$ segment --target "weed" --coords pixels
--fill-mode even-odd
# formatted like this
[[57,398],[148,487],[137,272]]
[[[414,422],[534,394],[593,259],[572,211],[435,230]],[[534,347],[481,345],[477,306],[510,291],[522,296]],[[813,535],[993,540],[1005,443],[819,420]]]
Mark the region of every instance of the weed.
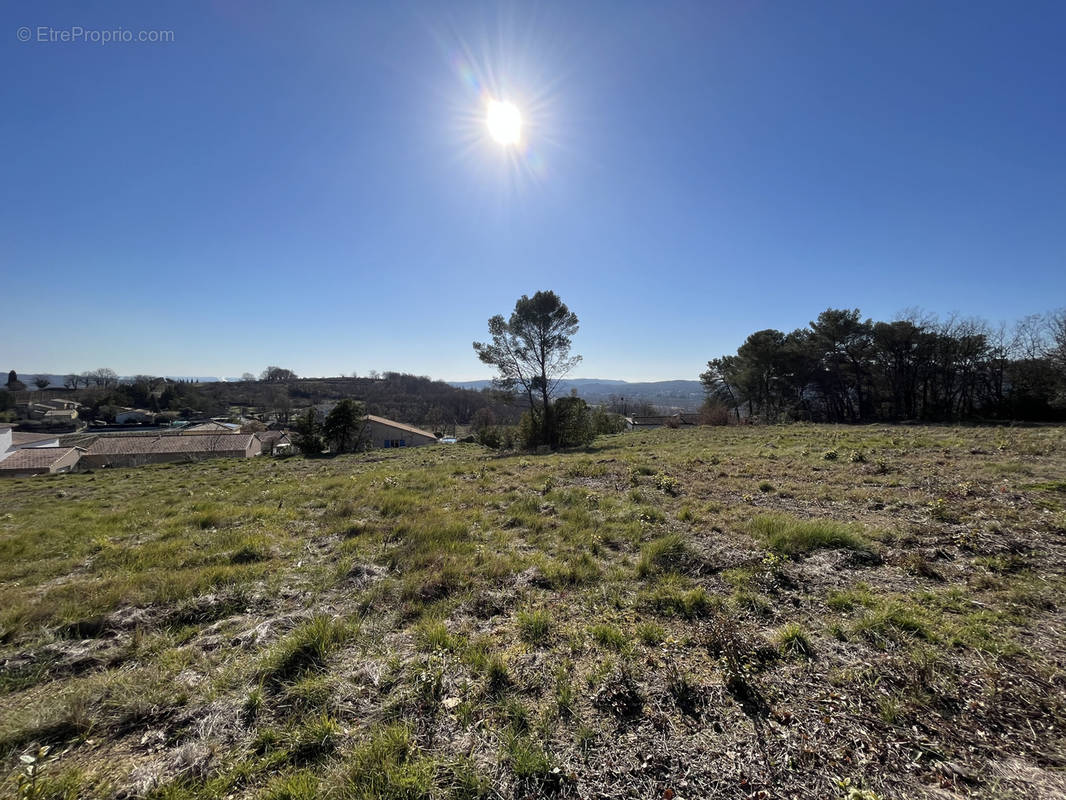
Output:
[[663,473],[657,473],[654,479],[655,487],[668,496],[676,496],[680,494],[681,490],[681,484],[679,480]]

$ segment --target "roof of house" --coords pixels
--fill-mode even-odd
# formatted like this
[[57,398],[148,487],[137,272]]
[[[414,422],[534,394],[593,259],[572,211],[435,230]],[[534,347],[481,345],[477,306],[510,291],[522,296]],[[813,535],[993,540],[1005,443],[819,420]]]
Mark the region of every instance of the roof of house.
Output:
[[29,432],[20,432],[16,431],[12,433],[12,445],[18,447],[31,445],[37,442],[54,440],[58,439],[58,435],[54,434],[50,434]]
[[436,440],[437,437],[433,434],[409,425],[373,415],[366,415],[367,420],[412,433],[430,438]]
[[19,471],[33,469],[49,469],[62,458],[72,452],[76,452],[80,448],[70,447],[52,447],[50,448],[28,448],[16,450],[0,461],[0,471]]
[[49,417],[73,417],[77,413],[72,409],[52,409],[45,412],[44,416]]
[[210,453],[244,451],[249,447],[254,434],[226,433],[213,435],[177,436],[170,435],[153,437],[137,436],[114,436],[100,437],[88,447],[87,455],[123,455],[177,453]]
[[274,442],[283,438],[288,438],[288,432],[283,430],[266,430],[264,431],[260,431],[254,434],[261,442]]
[[223,423],[215,421],[208,421],[182,428],[182,433],[217,432],[239,432],[240,426],[232,423]]

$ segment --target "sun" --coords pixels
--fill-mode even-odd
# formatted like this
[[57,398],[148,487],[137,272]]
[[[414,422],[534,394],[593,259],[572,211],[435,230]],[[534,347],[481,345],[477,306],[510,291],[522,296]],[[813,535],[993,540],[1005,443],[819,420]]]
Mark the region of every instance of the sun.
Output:
[[487,109],[486,122],[488,130],[493,139],[500,144],[505,146],[518,144],[521,137],[522,120],[520,112],[514,104],[490,99]]

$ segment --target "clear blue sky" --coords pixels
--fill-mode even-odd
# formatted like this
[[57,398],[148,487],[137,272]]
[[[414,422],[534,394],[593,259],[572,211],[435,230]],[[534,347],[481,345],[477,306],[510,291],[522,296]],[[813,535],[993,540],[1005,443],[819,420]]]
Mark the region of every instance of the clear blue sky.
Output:
[[[643,380],[696,377],[709,358],[732,351],[755,329],[801,327],[827,307],[856,307],[884,319],[909,306],[1005,321],[1066,305],[1066,6],[1061,2],[601,2],[449,3],[139,2],[5,3],[0,11],[1,139],[5,160],[0,201],[0,263],[5,321],[0,368],[60,372],[109,366],[123,373],[235,375],[277,363],[307,376],[391,369],[455,380],[489,376],[470,348],[494,313],[507,313],[522,293],[554,288],[580,317],[581,376]],[[487,138],[483,121],[485,92],[512,99],[526,120],[522,149],[504,148]],[[173,31],[172,43],[37,41],[73,28]]]

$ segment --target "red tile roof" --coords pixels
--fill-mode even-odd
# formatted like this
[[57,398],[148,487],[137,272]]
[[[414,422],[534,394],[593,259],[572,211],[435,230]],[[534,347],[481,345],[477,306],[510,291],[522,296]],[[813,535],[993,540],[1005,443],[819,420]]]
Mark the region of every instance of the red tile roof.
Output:
[[0,460],[0,471],[17,471],[32,469],[48,469],[60,459],[78,448],[50,447],[52,448],[26,448],[13,451],[6,457]]
[[59,434],[47,434],[28,432],[16,432],[12,432],[12,442],[13,446],[20,447],[29,445],[36,442],[54,440],[59,438]]
[[220,434],[201,434],[189,436],[178,436],[170,435],[153,437],[143,436],[102,436],[89,445],[87,455],[123,455],[165,453],[211,453],[247,451],[254,434]]

